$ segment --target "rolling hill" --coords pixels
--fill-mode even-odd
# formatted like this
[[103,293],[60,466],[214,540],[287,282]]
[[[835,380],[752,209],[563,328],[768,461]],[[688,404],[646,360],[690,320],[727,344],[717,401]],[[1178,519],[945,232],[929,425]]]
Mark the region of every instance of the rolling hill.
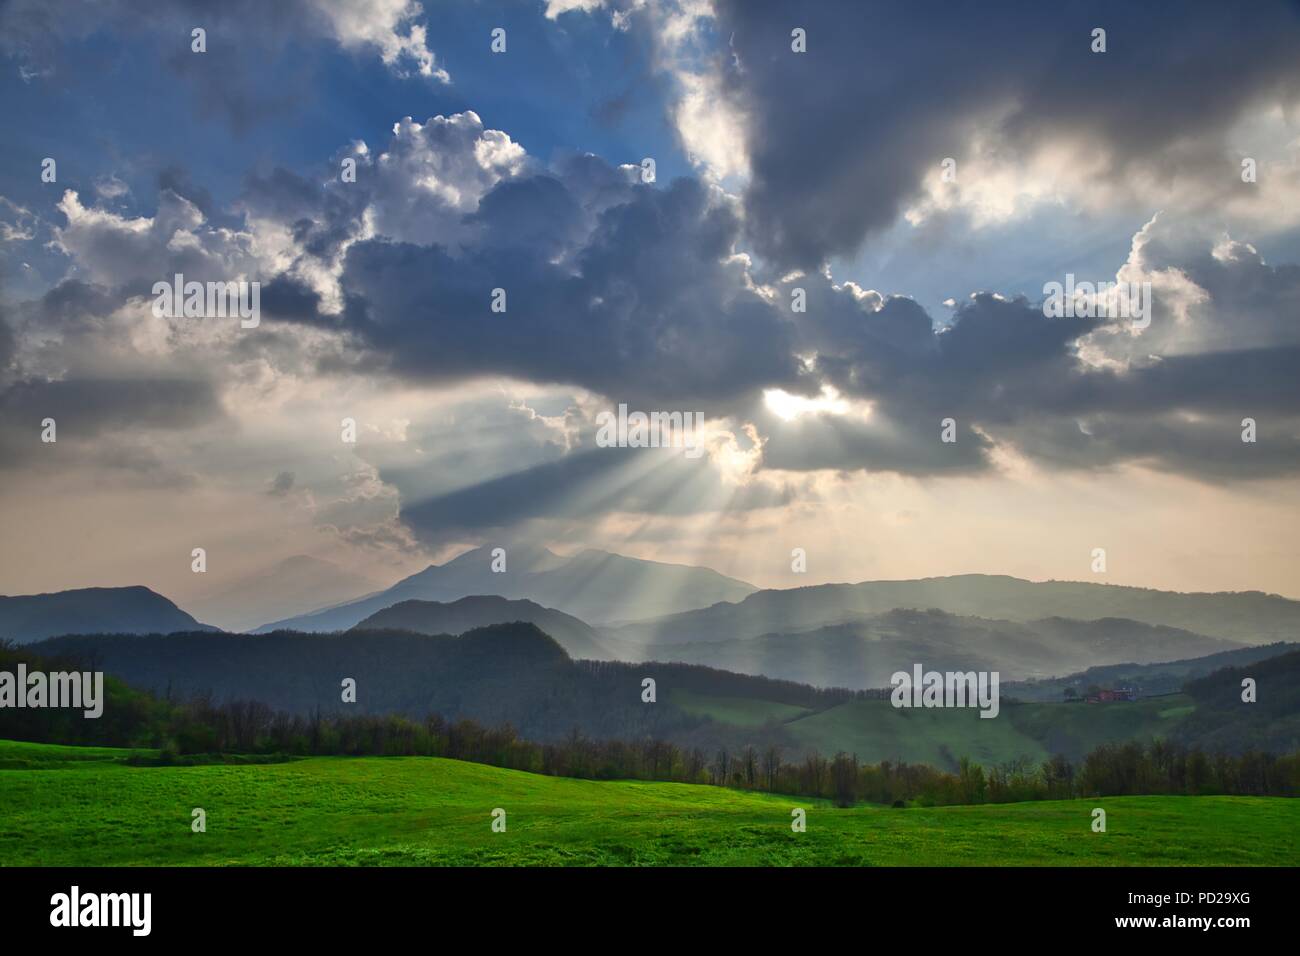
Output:
[[144,586],[109,588],[88,588],[25,596],[0,596],[0,638],[23,644],[58,635],[92,633],[143,634],[183,631],[218,631],[215,627],[201,623],[166,598]]

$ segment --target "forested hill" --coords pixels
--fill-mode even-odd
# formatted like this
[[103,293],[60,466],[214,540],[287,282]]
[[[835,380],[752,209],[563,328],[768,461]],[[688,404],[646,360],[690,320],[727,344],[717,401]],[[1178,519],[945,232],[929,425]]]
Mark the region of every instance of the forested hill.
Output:
[[[1196,702],[1195,710],[1181,724],[1176,735],[1181,740],[1193,743],[1211,752],[1242,753],[1253,750],[1281,753],[1300,751],[1300,651],[1293,652],[1238,667],[1227,668],[1187,683],[1185,690]],[[1243,701],[1246,679],[1254,682],[1254,702]]]
[[[87,659],[133,686],[180,698],[206,693],[217,700],[256,700],[280,710],[298,713],[403,713],[413,717],[436,712],[450,719],[467,717],[489,725],[509,723],[526,736],[539,740],[559,739],[577,728],[590,736],[631,738],[647,735],[677,736],[704,722],[672,705],[673,693],[689,692],[764,700],[815,710],[849,699],[852,694],[686,665],[573,661],[556,641],[532,624],[520,622],[474,629],[459,637],[384,630],[315,634],[281,631],[263,635],[185,633],[134,637],[83,634],[52,639],[32,647],[38,653]],[[655,679],[656,702],[643,701],[643,680]],[[355,680],[356,703],[343,702],[343,682]]]
[[0,638],[25,643],[64,634],[105,633],[167,633],[177,631],[213,631],[217,629],[201,623],[165,597],[144,586],[77,589],[44,594],[13,596],[0,596]]

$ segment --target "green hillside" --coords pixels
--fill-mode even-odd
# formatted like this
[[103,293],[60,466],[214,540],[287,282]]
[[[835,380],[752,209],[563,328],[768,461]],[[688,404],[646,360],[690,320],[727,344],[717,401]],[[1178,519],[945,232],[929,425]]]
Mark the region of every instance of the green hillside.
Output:
[[669,698],[672,704],[691,715],[709,717],[713,720],[739,727],[760,727],[766,724],[787,722],[811,713],[810,709],[765,699],[707,695],[683,689],[673,691]]
[[1149,742],[1157,737],[1168,738],[1194,708],[1194,701],[1188,695],[1172,694],[1133,702],[1050,704],[1024,704],[1004,708],[1003,713],[1019,731],[1041,742],[1048,751],[1077,759],[1101,744],[1120,741]]
[[75,746],[0,740],[0,770],[61,769],[93,768],[98,765],[119,764],[132,755],[155,755],[157,751],[134,751],[111,747]]
[[797,741],[824,754],[841,751],[854,754],[863,762],[898,761],[929,764],[942,769],[954,769],[962,755],[987,766],[1024,758],[1037,762],[1051,756],[1039,741],[1021,731],[1009,717],[1005,707],[997,718],[980,718],[977,709],[896,709],[885,699],[855,700],[785,725]]
[[[142,767],[75,758],[74,748],[0,743],[0,762],[33,761],[45,769],[0,769],[0,861],[7,865],[272,865],[445,864],[656,865],[1296,865],[1300,858],[1293,836],[1300,824],[1300,799],[1215,797],[1132,797],[965,807],[898,809],[871,806],[842,810],[820,801],[701,786],[591,781],[547,777],[436,758],[318,758],[260,766]],[[1094,805],[1108,810],[1108,831],[1098,835],[1089,829]],[[791,808],[807,809],[807,833],[790,830]],[[207,833],[190,832],[193,807],[207,810]],[[490,831],[491,811],[499,806],[507,812],[507,832]]]
[[788,743],[800,750],[807,748],[828,756],[843,750],[868,764],[888,761],[926,764],[953,772],[962,756],[989,767],[1021,759],[1036,764],[1057,753],[1076,761],[1100,744],[1127,741],[1149,742],[1158,737],[1168,738],[1195,708],[1193,699],[1185,695],[1170,695],[1128,703],[1005,703],[997,718],[980,718],[975,709],[896,709],[885,699],[856,699],[817,712],[756,698],[699,695],[682,691],[673,693],[671,702],[688,713],[708,716],[718,722],[749,728],[778,723]]

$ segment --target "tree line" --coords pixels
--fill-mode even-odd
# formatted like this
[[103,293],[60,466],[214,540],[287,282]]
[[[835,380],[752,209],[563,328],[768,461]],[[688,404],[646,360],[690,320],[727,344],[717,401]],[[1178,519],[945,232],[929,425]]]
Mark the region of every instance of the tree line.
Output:
[[[1014,761],[987,767],[962,758],[955,773],[906,762],[860,763],[853,754],[805,755],[788,760],[779,745],[704,748],[683,746],[654,737],[597,739],[574,729],[564,739],[545,742],[523,739],[509,722],[492,727],[470,719],[447,720],[437,713],[415,718],[398,715],[299,714],[247,699],[218,702],[206,694],[179,701],[131,688],[107,676],[104,689],[110,703],[102,720],[88,720],[73,712],[47,709],[0,709],[0,737],[38,742],[127,747],[160,752],[136,761],[188,763],[209,755],[318,756],[436,756],[549,775],[593,779],[632,779],[716,785],[827,799],[845,807],[861,801],[897,805],[946,805],[1147,794],[1300,796],[1300,752],[1283,755],[1253,751],[1239,754],[1211,753],[1176,742],[1107,744],[1096,748],[1075,764],[1059,754],[1044,762]],[[46,670],[77,670],[74,660],[34,660],[25,652],[22,658]],[[0,670],[18,658],[16,649],[0,646]]]
[[927,806],[1016,802],[1079,797],[1169,794],[1300,796],[1300,753],[1280,756],[1267,753],[1212,754],[1174,742],[1103,744],[1075,764],[1060,754],[1040,763],[1018,760],[987,767],[962,757],[956,772],[903,762],[861,763],[847,752],[828,757],[813,753],[788,761],[780,746],[721,748],[711,753],[653,738],[629,741],[588,737],[575,729],[564,741],[542,743],[522,739],[510,724],[490,728],[470,719],[449,721],[435,714],[417,720],[401,716],[292,715],[248,700],[220,703],[198,698],[178,707],[164,760],[197,754],[271,754],[291,756],[435,756],[554,776],[603,780],[626,779],[704,784],[829,799],[844,807],[860,802]]

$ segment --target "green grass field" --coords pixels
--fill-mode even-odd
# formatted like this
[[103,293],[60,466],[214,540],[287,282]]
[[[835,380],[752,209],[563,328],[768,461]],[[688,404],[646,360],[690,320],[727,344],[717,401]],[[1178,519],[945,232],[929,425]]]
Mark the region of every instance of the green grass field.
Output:
[[[128,753],[97,749],[90,760],[80,749],[0,742],[0,765],[27,769],[0,769],[0,864],[13,865],[972,865],[1294,865],[1300,861],[1295,835],[1300,827],[1300,799],[1213,797],[1139,797],[973,807],[837,809],[821,801],[679,784],[586,781],[547,777],[437,758],[319,758],[272,764],[137,768],[116,761]],[[1108,833],[1090,830],[1092,807],[1107,809]],[[491,832],[491,811],[499,806],[507,812],[507,832]],[[191,809],[207,811],[207,833],[191,833]],[[790,831],[793,807],[807,810],[807,833]]]

